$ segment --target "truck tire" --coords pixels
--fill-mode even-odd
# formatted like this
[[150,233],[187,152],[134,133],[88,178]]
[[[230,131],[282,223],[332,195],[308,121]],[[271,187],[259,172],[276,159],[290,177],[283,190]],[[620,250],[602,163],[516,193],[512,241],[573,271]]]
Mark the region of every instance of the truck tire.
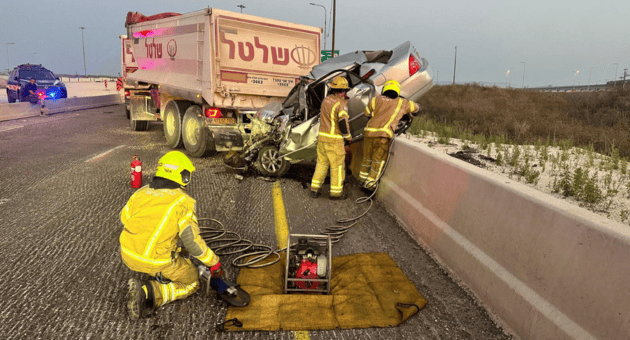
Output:
[[164,112],[162,115],[164,135],[168,145],[172,148],[179,148],[183,146],[181,125],[185,110],[191,105],[190,102],[171,100],[166,104]]
[[15,98],[8,93],[8,90],[7,93],[7,97],[8,103],[14,103],[16,102],[16,98]]
[[127,119],[130,119],[130,111],[129,107],[125,106],[126,115]]
[[278,149],[274,146],[267,145],[269,146],[265,146],[259,151],[255,166],[260,173],[264,176],[269,177],[280,177],[287,173],[291,165],[288,161],[283,158],[278,158],[279,154]]
[[148,131],[149,121],[138,120],[130,119],[130,124],[131,130],[136,131]]
[[191,105],[186,111],[182,123],[182,138],[184,146],[188,155],[198,158],[206,156],[213,156],[216,152],[212,138],[210,133],[205,126],[204,120],[202,114],[202,109],[197,105]]

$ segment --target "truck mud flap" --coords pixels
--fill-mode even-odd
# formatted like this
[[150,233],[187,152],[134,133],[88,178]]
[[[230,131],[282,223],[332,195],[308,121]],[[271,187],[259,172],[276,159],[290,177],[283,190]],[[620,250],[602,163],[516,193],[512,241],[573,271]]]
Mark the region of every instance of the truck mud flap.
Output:
[[243,138],[239,130],[235,129],[217,129],[212,131],[213,135],[216,149],[218,151],[235,151],[242,150],[244,146]]

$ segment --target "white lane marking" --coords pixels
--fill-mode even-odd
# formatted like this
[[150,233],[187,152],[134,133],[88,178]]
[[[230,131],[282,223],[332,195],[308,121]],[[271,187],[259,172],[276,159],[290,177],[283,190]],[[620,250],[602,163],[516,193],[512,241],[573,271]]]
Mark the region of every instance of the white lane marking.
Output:
[[526,301],[543,315],[560,328],[566,334],[571,338],[583,340],[588,339],[597,339],[591,334],[575,322],[506,269],[483,251],[428,209],[424,207],[421,203],[401,188],[391,180],[383,178],[395,193],[399,193],[403,199],[410,203],[416,209],[455,242],[478,261],[485,266]]
[[87,162],[91,162],[99,160],[107,155],[112,152],[118,149],[125,147],[125,145],[120,145],[97,155],[85,161],[87,164]]
[[21,126],[14,126],[2,129],[0,129],[0,132],[3,132],[19,128],[23,127],[23,125],[19,125]]

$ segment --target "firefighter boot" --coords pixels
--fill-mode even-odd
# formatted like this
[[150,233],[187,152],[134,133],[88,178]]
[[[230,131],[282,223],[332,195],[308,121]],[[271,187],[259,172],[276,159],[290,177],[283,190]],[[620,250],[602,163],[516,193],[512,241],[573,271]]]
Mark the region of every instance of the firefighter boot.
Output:
[[128,283],[127,306],[130,318],[133,320],[137,320],[142,317],[149,315],[155,307],[154,304],[154,297],[152,284],[148,282],[142,282],[136,279],[129,279]]
[[329,199],[332,200],[344,200],[348,198],[347,192],[343,191],[341,196],[330,196]]
[[319,197],[321,193],[318,191],[311,191],[311,197],[315,199]]

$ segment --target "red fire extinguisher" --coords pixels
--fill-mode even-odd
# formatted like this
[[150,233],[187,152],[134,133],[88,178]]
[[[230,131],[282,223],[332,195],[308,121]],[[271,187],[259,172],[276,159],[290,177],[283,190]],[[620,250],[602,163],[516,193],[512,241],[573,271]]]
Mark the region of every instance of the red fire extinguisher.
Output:
[[137,155],[133,155],[133,160],[131,163],[131,184],[132,188],[140,188],[142,185],[142,162],[139,160]]

